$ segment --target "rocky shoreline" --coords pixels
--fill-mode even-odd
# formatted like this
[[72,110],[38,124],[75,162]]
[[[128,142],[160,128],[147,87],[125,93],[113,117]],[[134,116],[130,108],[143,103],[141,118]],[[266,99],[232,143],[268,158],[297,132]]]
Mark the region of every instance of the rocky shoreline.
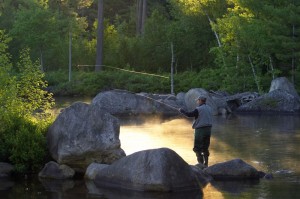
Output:
[[[176,95],[165,95],[141,93],[133,93],[121,90],[112,90],[99,93],[93,100],[91,104],[77,102],[62,111],[49,129],[47,136],[47,143],[49,151],[54,161],[48,162],[38,176],[43,179],[71,179],[77,173],[85,174],[85,179],[92,182],[97,188],[106,187],[134,190],[145,192],[151,191],[160,192],[172,192],[198,189],[215,180],[236,180],[245,179],[258,180],[262,178],[270,179],[272,176],[254,168],[240,159],[236,159],[204,168],[200,165],[195,166],[189,165],[177,154],[172,149],[164,148],[141,151],[127,156],[121,147],[119,138],[120,124],[118,117],[158,115],[168,117],[179,116],[178,108],[183,108],[187,110],[193,110],[196,106],[195,100],[199,94],[207,96],[207,102],[212,108],[215,115],[226,115],[233,112],[244,113],[261,113],[276,112],[294,114],[300,114],[300,99],[295,89],[286,78],[278,78],[272,81],[269,93],[261,95],[253,92],[248,92],[230,95],[224,92],[214,92],[199,88],[194,88],[185,93],[180,93]],[[6,163],[1,163],[0,177],[8,177],[13,170],[13,166]]]

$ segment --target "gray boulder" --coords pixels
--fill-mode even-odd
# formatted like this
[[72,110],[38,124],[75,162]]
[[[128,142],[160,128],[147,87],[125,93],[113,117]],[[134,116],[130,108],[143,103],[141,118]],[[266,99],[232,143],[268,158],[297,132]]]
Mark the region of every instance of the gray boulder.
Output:
[[242,93],[238,93],[230,96],[225,97],[227,105],[229,106],[232,111],[235,111],[238,107],[242,106],[242,105],[255,100],[255,99],[259,97],[259,94],[255,92],[246,92]]
[[[143,93],[137,94],[122,90],[110,90],[112,91],[107,91],[99,93],[92,101],[93,105],[103,110],[108,112],[113,115],[118,116],[144,115],[159,114],[167,116],[173,116],[179,114],[176,108],[170,107],[171,103],[176,100],[164,99],[155,99],[155,97],[148,96],[148,95]],[[172,106],[176,106],[176,104],[172,103]]]
[[242,105],[236,110],[239,112],[278,112],[295,113],[299,112],[300,108],[300,102],[298,98],[288,92],[284,90],[281,90],[277,89],[275,90],[274,90],[269,93],[263,95],[248,103]]
[[176,102],[180,107],[185,108],[186,108],[185,101],[185,94],[187,94],[183,92],[179,92],[176,96]]
[[240,159],[235,159],[233,160],[216,164],[209,167],[205,169],[204,170],[205,173],[212,176],[215,179],[219,180],[242,179],[259,179],[260,177],[260,173],[253,167],[242,160]]
[[201,167],[198,165],[191,165],[192,170],[193,170],[196,175],[198,180],[203,187],[213,180],[212,176],[209,175],[203,171],[204,166],[203,168],[199,168]]
[[71,178],[75,175],[75,171],[73,169],[66,165],[60,165],[53,161],[49,161],[39,173],[39,177],[42,178],[60,179],[67,179]]
[[120,147],[119,133],[120,127],[118,119],[97,107],[80,102],[76,102],[69,107],[63,110],[50,127],[47,134],[47,143],[51,156],[60,164],[66,164],[73,168],[79,172],[85,172],[88,165],[95,161],[101,163],[109,164],[125,156],[124,152]]
[[97,175],[94,182],[99,187],[109,187],[133,190],[142,191],[155,191],[160,192],[181,191],[186,190],[199,189],[200,185],[197,176],[190,166],[175,152],[173,150],[166,148],[161,148],[159,149],[147,150],[134,153],[115,162],[111,165],[101,170]]
[[281,90],[283,90],[289,93],[299,99],[299,96],[293,84],[285,77],[281,77],[277,78],[273,80],[272,80],[269,92],[271,92],[278,89]]
[[243,104],[239,107],[237,109],[238,112],[279,112],[294,113],[298,113],[300,110],[300,100],[299,96],[292,83],[289,82],[287,78],[283,77],[282,77],[274,79],[271,83],[270,89],[269,93],[267,93],[250,101],[250,102]]
[[188,110],[189,111],[190,111],[194,110],[197,106],[197,104],[196,100],[200,94],[206,96],[207,100],[206,103],[212,108],[213,114],[214,115],[218,115],[218,109],[217,105],[213,99],[211,97],[209,93],[209,92],[204,89],[200,88],[192,88],[194,89],[190,89],[185,95],[185,104]]
[[98,173],[103,169],[107,167],[108,166],[110,165],[106,164],[101,164],[95,163],[91,163],[88,167],[85,173],[85,179],[94,180],[97,174]]
[[0,178],[3,178],[10,177],[11,174],[14,169],[14,166],[8,163],[0,162]]

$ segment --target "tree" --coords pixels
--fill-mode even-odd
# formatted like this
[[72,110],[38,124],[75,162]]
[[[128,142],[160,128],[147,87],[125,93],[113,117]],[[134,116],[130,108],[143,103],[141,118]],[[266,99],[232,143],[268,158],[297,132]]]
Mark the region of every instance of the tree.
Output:
[[7,52],[8,47],[7,45],[10,40],[11,39],[0,30],[0,161],[10,162],[15,166],[15,170],[21,172],[31,172],[41,168],[46,152],[45,148],[46,142],[44,134],[46,131],[51,120],[47,111],[52,107],[53,103],[52,94],[48,93],[45,89],[47,85],[43,78],[44,74],[40,71],[40,66],[38,62],[32,62],[29,56],[29,51],[27,50],[22,51],[18,67],[18,74],[13,69],[10,60],[10,56]]
[[56,30],[50,29],[53,28],[53,18],[52,14],[43,8],[35,7],[34,9],[26,10],[28,9],[23,9],[18,12],[14,26],[10,33],[18,41],[22,40],[23,47],[27,46],[33,49],[35,53],[40,55],[40,58],[42,69],[44,68],[44,52],[50,45],[53,42]]
[[137,35],[142,35],[144,33],[145,29],[145,23],[147,16],[147,0],[137,0],[137,12],[136,27],[136,31]]
[[103,36],[104,31],[103,18],[103,0],[98,0],[98,15],[97,20],[98,18],[97,35],[97,45],[96,56],[96,60],[95,71],[97,72],[101,71],[101,69],[103,61]]

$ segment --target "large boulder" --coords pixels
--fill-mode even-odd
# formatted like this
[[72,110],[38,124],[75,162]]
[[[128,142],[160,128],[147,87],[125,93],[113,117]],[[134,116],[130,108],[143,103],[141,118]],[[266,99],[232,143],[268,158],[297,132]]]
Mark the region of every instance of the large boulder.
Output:
[[161,148],[159,149],[147,150],[134,153],[115,162],[111,165],[103,169],[96,175],[95,184],[100,187],[109,187],[133,190],[142,191],[156,191],[160,192],[181,191],[186,190],[199,189],[200,185],[197,176],[193,170],[177,153],[170,149],[166,148]]
[[234,111],[239,107],[245,104],[255,100],[255,99],[259,97],[259,94],[255,92],[242,92],[244,93],[239,93],[232,95],[226,97],[226,101],[228,106],[229,106],[232,111]]
[[271,83],[270,89],[269,93],[267,93],[256,98],[247,103],[243,104],[239,107],[237,109],[238,112],[277,112],[294,113],[298,113],[300,110],[300,100],[299,96],[292,83],[289,82],[287,78],[283,77],[282,77],[274,79]]
[[293,84],[285,77],[281,77],[277,78],[273,80],[272,80],[269,92],[271,92],[278,89],[281,90],[283,90],[289,93],[299,99],[299,96]]
[[110,164],[115,161],[126,155],[120,147],[119,133],[120,127],[119,120],[96,106],[89,105],[81,102],[76,102],[69,107],[63,110],[50,127],[47,134],[47,143],[51,156],[60,164],[65,164],[80,172],[84,172],[87,167],[90,163],[95,162]]
[[239,112],[278,112],[295,113],[299,112],[300,108],[300,100],[296,97],[288,92],[284,90],[283,90],[278,89],[274,90],[269,93],[263,95],[248,103],[242,105],[236,110]]
[[53,161],[49,161],[39,173],[39,177],[43,178],[58,179],[67,179],[71,178],[75,175],[75,171],[73,169],[66,165],[60,165]]
[[101,170],[107,167],[108,166],[110,166],[106,164],[92,163],[87,167],[84,178],[90,180],[94,180],[97,174],[97,173],[101,172]]
[[189,111],[190,111],[194,110],[197,106],[197,104],[196,99],[201,95],[205,96],[207,99],[206,103],[212,108],[213,114],[214,115],[218,115],[218,108],[215,102],[211,97],[209,93],[209,92],[204,89],[200,88],[192,88],[194,89],[190,89],[185,95],[185,104],[188,110]]
[[216,164],[204,169],[204,172],[213,177],[214,179],[219,180],[243,179],[259,179],[260,177],[260,172],[250,165],[244,162],[243,160],[239,159],[233,159],[233,160],[221,163]]
[[183,108],[185,108],[186,107],[185,102],[185,94],[187,94],[183,92],[179,92],[176,96],[176,101],[179,106]]
[[[108,112],[113,115],[118,116],[144,115],[159,114],[167,116],[174,116],[179,114],[177,110],[176,103],[176,97],[174,97],[173,101],[171,97],[165,98],[156,99],[155,96],[149,96],[143,93],[137,94],[122,90],[110,90],[112,91],[107,91],[99,93],[92,101],[92,104]],[[176,108],[171,108],[174,106]]]

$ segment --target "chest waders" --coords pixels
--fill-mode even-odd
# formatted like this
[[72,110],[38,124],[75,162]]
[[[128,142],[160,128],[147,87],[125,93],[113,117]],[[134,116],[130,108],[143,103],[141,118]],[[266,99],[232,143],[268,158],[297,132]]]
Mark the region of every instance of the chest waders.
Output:
[[195,130],[194,146],[193,150],[196,154],[198,162],[199,163],[200,163],[207,167],[208,165],[209,150],[208,150],[210,143],[211,131],[211,127],[209,126],[205,127],[201,127],[196,129]]

